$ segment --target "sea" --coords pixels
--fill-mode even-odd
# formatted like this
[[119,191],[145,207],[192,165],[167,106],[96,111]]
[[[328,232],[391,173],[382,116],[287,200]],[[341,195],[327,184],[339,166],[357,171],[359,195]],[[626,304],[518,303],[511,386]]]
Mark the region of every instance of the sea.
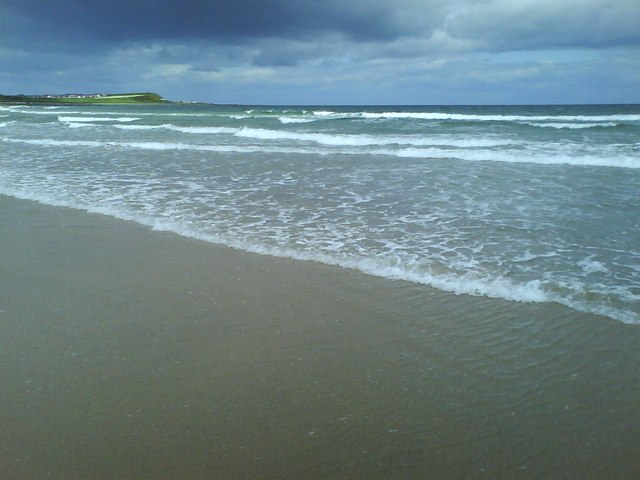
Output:
[[461,295],[500,298],[511,302],[554,303],[631,325],[640,325],[640,105],[482,106],[242,106],[194,104],[58,106],[0,105],[0,194],[131,220],[157,229],[262,254],[330,264],[384,278],[402,280]]

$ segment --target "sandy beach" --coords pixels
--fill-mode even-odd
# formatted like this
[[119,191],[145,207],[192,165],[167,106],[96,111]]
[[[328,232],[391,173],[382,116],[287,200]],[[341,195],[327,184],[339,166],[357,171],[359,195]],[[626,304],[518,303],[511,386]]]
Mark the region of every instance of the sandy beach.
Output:
[[42,479],[115,479],[540,478],[632,479],[640,475],[640,328],[551,304],[530,304],[444,293],[421,285],[383,279],[332,266],[257,255],[149,229],[131,222],[0,196],[0,477],[4,480]]

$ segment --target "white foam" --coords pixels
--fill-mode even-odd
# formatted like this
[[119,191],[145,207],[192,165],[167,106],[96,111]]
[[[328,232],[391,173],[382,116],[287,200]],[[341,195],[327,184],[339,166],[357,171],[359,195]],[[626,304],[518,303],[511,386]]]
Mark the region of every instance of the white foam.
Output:
[[434,120],[487,121],[574,121],[582,122],[587,121],[592,122],[615,121],[640,121],[640,114],[594,115],[488,115],[466,114],[447,113],[437,112],[384,112],[380,113],[370,112],[361,112],[360,114],[363,118],[374,119],[411,119]]
[[332,120],[355,119],[359,119],[363,118],[362,112],[344,112],[322,111],[313,111],[312,114],[314,120]]
[[107,145],[103,142],[93,141],[78,141],[47,139],[25,139],[5,138],[1,141],[12,143],[21,143],[34,145],[47,146],[68,146],[75,147],[79,146],[96,147],[101,147]]
[[386,136],[335,134],[297,132],[282,130],[270,130],[244,127],[236,132],[234,136],[264,140],[286,140],[310,142],[331,146],[364,146],[387,145],[410,145],[421,146],[434,145],[464,148],[487,147],[511,145],[518,142],[506,139],[500,139],[478,138],[466,139],[455,136]]
[[585,129],[594,128],[615,127],[619,125],[613,122],[597,123],[546,123],[524,122],[526,124],[532,126],[545,128],[566,129]]
[[278,117],[278,119],[281,123],[286,124],[291,124],[308,123],[316,121],[316,119],[312,118],[299,117],[281,116],[282,117]]
[[449,150],[433,148],[407,148],[398,150],[377,150],[369,153],[410,158],[439,159],[455,159],[469,161],[491,161],[511,163],[529,163],[547,165],[563,165],[629,168],[635,169],[640,168],[640,158],[626,155],[619,155],[615,157],[605,155],[601,156],[593,155],[567,155],[560,152],[540,152],[536,151],[530,152],[483,150]]
[[610,272],[608,268],[600,262],[592,259],[593,258],[586,258],[579,262],[578,261],[578,266],[580,266],[586,274],[599,273],[605,273]]
[[59,116],[58,119],[61,122],[124,122],[130,122],[140,120],[140,118],[134,117],[88,117],[90,116],[82,117],[73,117]]
[[364,259],[345,262],[345,266],[357,269],[370,274],[387,278],[403,280],[427,285],[457,294],[464,294],[489,297],[522,302],[544,302],[549,300],[541,286],[541,282],[536,280],[520,284],[515,283],[505,278],[491,278],[472,273],[462,274],[436,274],[426,271],[419,271],[398,266],[385,265],[378,260]]
[[[640,313],[632,311],[632,310],[623,306],[619,307],[608,305],[593,299],[593,297],[608,297],[613,294],[619,298],[623,298],[629,303],[636,303],[640,300],[640,296],[631,294],[628,289],[622,288],[613,288],[602,285],[606,289],[597,289],[598,285],[593,285],[591,290],[587,289],[585,285],[578,281],[558,282],[553,286],[553,291],[548,294],[549,301],[564,305],[577,311],[599,315],[608,317],[623,323],[633,325],[640,325]],[[557,293],[562,290],[565,293]]]
[[[316,120],[321,119],[331,120],[336,119],[351,119],[358,118],[372,120],[400,120],[404,119],[417,120],[450,121],[506,122],[519,122],[523,123],[536,122],[546,122],[537,126],[549,126],[547,122],[566,122],[563,125],[569,125],[567,122],[578,122],[570,125],[579,125],[589,121],[594,127],[603,125],[595,122],[608,122],[603,126],[616,126],[609,123],[616,122],[635,122],[640,121],[640,114],[586,115],[533,115],[469,114],[438,112],[401,112],[397,111],[377,112],[369,112],[365,111],[357,112],[314,111],[312,113]],[[556,128],[594,128],[592,127],[563,127]]]

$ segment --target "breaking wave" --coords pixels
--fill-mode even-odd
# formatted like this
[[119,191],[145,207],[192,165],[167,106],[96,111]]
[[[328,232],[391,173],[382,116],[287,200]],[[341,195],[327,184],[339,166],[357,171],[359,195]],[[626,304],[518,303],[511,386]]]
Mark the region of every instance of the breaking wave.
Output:
[[[443,148],[434,147],[426,148],[370,149],[366,150],[349,148],[357,145],[338,141],[332,144],[341,148],[329,150],[322,147],[262,145],[218,145],[152,141],[148,142],[112,142],[69,140],[3,138],[3,142],[29,144],[50,147],[64,146],[71,147],[114,147],[150,150],[184,150],[238,153],[281,153],[326,155],[330,154],[351,155],[381,155],[402,158],[413,158],[445,160],[459,160],[477,162],[487,161],[513,163],[527,163],[547,165],[566,165],[629,168],[635,169],[640,168],[640,159],[636,157],[619,155],[615,157],[605,154],[578,155],[573,156],[556,152],[550,154],[533,150],[518,150],[513,152],[474,147],[483,147],[482,143],[476,144],[472,142],[443,143]],[[364,143],[360,145],[379,145],[379,143]]]
[[58,116],[58,120],[61,122],[70,122],[74,123],[91,122],[131,122],[135,121],[140,120],[140,118],[134,117],[92,117],[88,116],[76,117]]

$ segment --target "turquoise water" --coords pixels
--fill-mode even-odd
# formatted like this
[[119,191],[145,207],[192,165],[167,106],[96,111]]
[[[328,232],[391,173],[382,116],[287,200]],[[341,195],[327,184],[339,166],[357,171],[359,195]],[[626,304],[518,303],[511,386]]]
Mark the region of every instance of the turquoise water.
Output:
[[130,219],[156,228],[260,253],[335,264],[383,277],[402,279],[461,294],[485,296],[520,302],[551,302],[632,324],[640,324],[640,106],[388,107],[279,107],[185,105],[137,106],[0,106],[0,193]]

